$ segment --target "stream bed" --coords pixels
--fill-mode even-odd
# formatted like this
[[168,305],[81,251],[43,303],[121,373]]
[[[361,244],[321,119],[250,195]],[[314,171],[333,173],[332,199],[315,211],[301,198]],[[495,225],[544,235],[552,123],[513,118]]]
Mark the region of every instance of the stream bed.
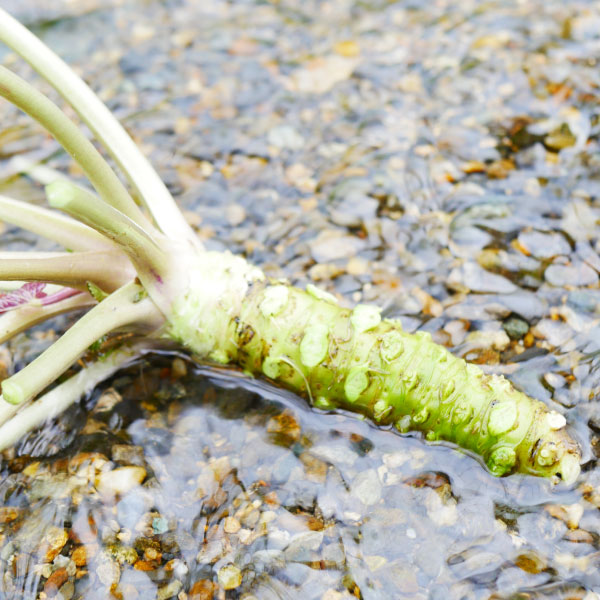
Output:
[[[454,353],[508,379],[565,416],[583,450],[582,474],[571,488],[520,475],[495,479],[477,459],[451,446],[377,427],[353,414],[312,411],[305,400],[239,373],[201,366],[180,352],[151,352],[94,390],[82,403],[0,455],[0,599],[117,599],[370,600],[598,600],[600,596],[600,470],[598,466],[600,362],[600,4],[591,1],[309,0],[99,0],[2,3],[79,71],[122,122],[149,157],[207,248],[241,253],[273,277],[285,277],[300,287],[312,283],[337,295],[342,304],[375,303],[410,331],[426,331]],[[54,168],[78,181],[82,175],[53,140],[4,101],[0,105],[0,193],[43,204],[41,180]],[[0,349],[2,377],[30,362],[77,317],[71,314],[19,335]],[[53,244],[1,223],[1,250],[50,250]],[[0,51],[1,62],[32,80],[31,70],[8,52]]]

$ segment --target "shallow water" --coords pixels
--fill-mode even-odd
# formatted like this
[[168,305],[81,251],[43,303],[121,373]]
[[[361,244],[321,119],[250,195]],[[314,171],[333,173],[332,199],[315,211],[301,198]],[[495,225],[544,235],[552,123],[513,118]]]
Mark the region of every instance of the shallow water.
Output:
[[[583,447],[584,471],[573,489],[551,488],[548,482],[520,476],[496,479],[474,458],[449,447],[378,429],[352,415],[311,412],[302,399],[229,373],[205,370],[176,355],[149,355],[102,386],[78,408],[3,454],[0,466],[0,597],[167,598],[453,599],[598,598],[600,475],[596,465],[599,301],[598,172],[600,12],[595,2],[349,2],[189,2],[87,2],[74,12],[70,2],[15,7],[45,40],[83,73],[140,142],[208,247],[242,252],[273,276],[286,276],[297,284],[316,282],[347,302],[374,301],[409,330],[426,330],[455,353],[506,376],[531,395],[565,414]],[[42,203],[44,194],[30,176],[19,176],[15,156],[79,174],[51,141],[4,103],[0,105],[1,132],[1,192]],[[67,317],[12,341],[2,357],[9,372],[30,360],[70,323]],[[50,248],[30,235],[5,227],[3,249]]]

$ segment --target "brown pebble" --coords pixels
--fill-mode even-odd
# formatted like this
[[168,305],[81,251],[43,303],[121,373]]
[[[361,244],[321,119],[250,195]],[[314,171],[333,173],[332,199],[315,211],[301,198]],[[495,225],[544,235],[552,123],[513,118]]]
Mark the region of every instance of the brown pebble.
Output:
[[156,569],[157,567],[156,563],[152,561],[143,560],[139,560],[134,563],[134,569],[141,571],[152,571]]
[[416,286],[411,289],[410,295],[418,300],[422,306],[422,313],[429,316],[438,317],[443,313],[443,306],[439,301],[420,288]]
[[264,496],[264,502],[269,505],[272,506],[279,506],[280,502],[276,492],[275,491],[271,491]]
[[569,529],[577,529],[584,510],[581,504],[562,505],[550,504],[545,507],[545,510],[553,517],[566,523]]
[[487,170],[487,174],[489,178],[497,179],[506,178],[511,170],[515,169],[515,165],[514,162],[508,159],[500,159],[490,164]]
[[52,562],[56,556],[60,553],[62,549],[65,545],[68,539],[68,534],[65,529],[52,526],[48,529],[41,543],[41,552],[44,556],[44,562]]
[[303,463],[306,476],[308,480],[317,482],[318,483],[324,483],[326,479],[328,468],[327,463],[315,457],[308,452],[302,452],[299,457],[300,461]]
[[320,531],[324,529],[324,523],[322,519],[314,516],[310,515],[307,520],[307,526],[309,530],[314,531]]
[[546,565],[542,558],[533,552],[527,552],[518,556],[515,561],[516,566],[528,573],[532,574],[536,574],[541,572],[546,566]]
[[155,548],[151,547],[149,547],[145,549],[144,554],[144,558],[149,561],[156,561],[161,559],[162,555],[162,553]]
[[173,360],[171,368],[171,376],[176,379],[187,375],[187,366],[184,360],[178,357]]
[[167,562],[164,566],[165,571],[168,572],[172,572],[179,563],[181,562],[180,559],[171,559],[171,560]]
[[101,495],[111,497],[109,496],[123,495],[141,484],[146,477],[147,473],[143,467],[137,466],[125,466],[118,467],[110,471],[100,473],[96,478],[95,484],[98,491]]
[[338,54],[344,57],[351,58],[358,56],[360,53],[360,47],[356,41],[352,40],[343,40],[335,43],[334,47],[334,51]]
[[94,408],[93,409],[94,413],[110,411],[120,402],[122,401],[122,396],[113,388],[109,388],[102,393],[98,399]]
[[194,583],[190,589],[188,596],[188,600],[212,600],[214,595],[215,588],[215,584],[210,580],[206,579],[202,579]]
[[4,524],[9,523],[17,519],[19,512],[16,508],[7,506],[5,507],[0,507],[0,524]]
[[71,557],[77,567],[85,566],[87,562],[87,554],[86,547],[82,545],[75,548],[72,553]]
[[416,476],[405,479],[404,483],[416,488],[427,487],[436,490],[441,487],[448,485],[449,481],[447,477],[441,474],[434,472],[430,472],[426,471]]
[[483,162],[475,160],[471,160],[461,165],[461,170],[468,174],[485,172],[486,166]]
[[40,461],[36,461],[32,462],[23,469],[22,473],[27,476],[30,477],[34,477],[37,473],[41,465]]
[[299,441],[301,433],[301,428],[295,416],[292,412],[286,410],[280,414],[271,418],[267,424],[267,432],[271,434],[278,434],[286,437],[293,441]]
[[224,456],[217,458],[209,460],[209,465],[214,475],[215,480],[220,483],[224,481],[227,476],[231,473],[232,469],[228,456]]
[[227,501],[228,497],[227,492],[223,488],[219,487],[214,493],[205,500],[205,506],[211,509],[216,509],[223,505]]
[[111,594],[110,598],[116,598],[120,600],[134,600],[140,597],[138,589],[132,584],[128,583],[123,584],[121,582],[117,588],[111,590]]
[[68,580],[68,576],[66,568],[59,568],[52,573],[46,582],[44,586],[44,592],[50,597],[54,597],[58,593],[58,589]]
[[93,465],[98,469],[108,462],[107,458],[104,454],[97,452],[81,452],[72,457],[68,462],[68,467],[72,470],[76,470],[83,465]]

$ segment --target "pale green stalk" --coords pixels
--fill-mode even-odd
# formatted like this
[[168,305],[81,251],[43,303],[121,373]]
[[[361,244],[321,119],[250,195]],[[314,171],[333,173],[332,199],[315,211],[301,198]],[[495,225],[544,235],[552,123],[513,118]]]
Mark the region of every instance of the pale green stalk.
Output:
[[170,238],[186,242],[194,248],[201,249],[201,243],[181,214],[165,185],[136,145],[117,120],[87,85],[73,71],[70,67],[34,35],[2,9],[0,9],[0,40],[10,47],[25,60],[43,77],[48,81],[75,110],[120,167],[162,231]]
[[17,154],[8,160],[4,172],[6,177],[18,174],[26,175],[34,181],[46,185],[60,179],[68,180],[65,174],[55,169],[44,164],[40,164],[40,160],[35,160],[29,157],[25,157]]
[[16,253],[17,257],[12,257],[10,252],[0,253],[0,280],[18,280],[47,282],[83,290],[87,290],[89,281],[93,283],[103,290],[112,291],[129,281],[135,276],[135,272],[128,262],[122,260],[122,255],[120,251],[104,251],[73,253],[54,253],[50,256],[34,257],[23,257],[22,253]]
[[154,227],[148,222],[115,173],[89,140],[84,136],[76,125],[49,99],[21,78],[4,67],[0,65],[0,94],[40,123],[63,147],[81,167],[91,183],[103,200],[119,210],[141,226],[151,231]]
[[158,286],[162,288],[163,282],[169,277],[171,262],[167,253],[141,228],[125,215],[114,208],[104,203],[95,203],[90,201],[90,192],[66,181],[57,181],[46,187],[48,201],[51,206],[62,210],[82,221],[100,233],[114,241],[129,257],[136,268],[137,272],[148,291]]
[[150,328],[157,328],[163,320],[151,300],[144,296],[143,288],[137,284],[131,283],[119,289],[87,313],[49,348],[20,371],[2,382],[2,391],[4,400],[14,404],[19,404],[32,398],[41,392],[61,374],[68,369],[87,348],[106,334],[126,326],[136,324]]
[[48,305],[40,305],[28,304],[8,311],[0,315],[0,343],[3,343],[13,337],[17,334],[37,324],[63,313],[90,307],[96,304],[95,300],[88,294],[78,294]]
[[[11,446],[27,433],[35,428],[40,426],[50,419],[58,415],[85,395],[91,392],[98,384],[112,375],[117,371],[137,359],[142,352],[150,347],[151,342],[145,341],[132,344],[127,344],[115,351],[86,367],[70,378],[27,406],[15,406],[3,401],[0,395],[0,451]],[[15,415],[17,409],[21,410]]]
[[59,213],[0,195],[0,221],[11,224],[51,240],[70,250],[81,251],[114,249],[114,245],[91,228],[77,221]]

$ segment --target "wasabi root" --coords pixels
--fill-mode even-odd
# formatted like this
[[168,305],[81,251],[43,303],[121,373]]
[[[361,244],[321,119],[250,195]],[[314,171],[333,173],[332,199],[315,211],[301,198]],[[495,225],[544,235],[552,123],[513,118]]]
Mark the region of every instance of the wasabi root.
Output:
[[[96,340],[114,331],[133,333],[147,338],[175,340],[201,360],[239,368],[250,376],[264,377],[303,396],[318,410],[354,410],[380,425],[405,433],[418,430],[431,442],[450,442],[481,457],[494,476],[521,473],[573,482],[579,474],[580,449],[567,432],[564,417],[521,392],[502,376],[488,375],[434,343],[428,333],[406,334],[398,321],[382,318],[380,308],[362,304],[350,309],[339,306],[334,296],[310,284],[304,291],[282,280],[269,280],[262,271],[228,252],[206,252],[184,220],[150,166],[108,111],[67,66],[18,23],[0,9],[0,38],[61,92],[123,170],[142,204],[140,208],[109,166],[58,107],[10,71],[0,68],[0,94],[39,121],[79,161],[97,193],[75,186],[63,178],[46,187],[50,207],[68,214],[69,219],[52,210],[37,210],[33,226],[30,207],[5,197],[0,198],[0,217],[56,241],[73,253],[40,256],[32,253],[26,264],[19,253],[0,261],[0,283],[7,280],[40,281],[54,288],[50,296],[14,292],[0,311],[0,329],[5,339],[62,311],[93,307],[31,365],[2,382],[4,398],[0,399],[0,449],[15,442],[14,430],[22,435],[71,403],[85,376],[69,387],[68,401],[61,402],[58,393],[46,395],[43,401],[32,401]],[[89,370],[93,381],[113,368]]]
[[[419,431],[430,441],[451,442],[480,456],[495,476],[516,472],[548,477],[557,476],[568,482],[574,481],[579,473],[579,448],[566,432],[564,417],[520,392],[502,376],[484,374],[480,368],[454,356],[443,347],[433,342],[429,333],[407,334],[398,321],[382,319],[378,307],[360,304],[352,310],[339,307],[332,296],[315,293],[315,288],[304,291],[279,281],[270,281],[240,258],[220,253],[205,253],[192,279],[207,283],[197,290],[191,288],[169,317],[168,335],[187,347],[201,358],[237,366],[255,376],[265,376],[282,386],[305,396],[316,407],[330,410],[338,408],[361,413],[380,425],[392,426],[400,432]],[[199,322],[198,315],[208,316]]]

